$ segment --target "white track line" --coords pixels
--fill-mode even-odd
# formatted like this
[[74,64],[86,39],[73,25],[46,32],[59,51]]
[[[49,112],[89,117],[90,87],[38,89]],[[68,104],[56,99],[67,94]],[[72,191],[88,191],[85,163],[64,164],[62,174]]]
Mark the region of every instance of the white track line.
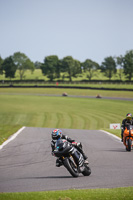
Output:
[[122,141],[120,140],[122,139],[117,136],[106,131],[102,130],[99,130],[111,136],[120,141]]
[[11,141],[13,140],[24,130],[25,126],[20,129],[10,137],[9,138],[9,139],[5,141],[1,146],[0,144],[0,150]]

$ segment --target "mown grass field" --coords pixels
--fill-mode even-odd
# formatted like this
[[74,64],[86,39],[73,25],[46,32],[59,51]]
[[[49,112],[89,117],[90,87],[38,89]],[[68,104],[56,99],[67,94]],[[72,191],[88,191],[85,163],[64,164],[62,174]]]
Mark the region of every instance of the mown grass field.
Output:
[[[42,127],[58,127],[62,128],[83,129],[94,129],[108,128],[110,123],[121,122],[122,117],[125,116],[125,111],[127,102],[121,101],[98,99],[70,98],[58,97],[38,96],[4,95],[0,95],[0,105],[1,109],[0,116],[0,124],[29,126]],[[128,106],[132,107],[133,103],[128,101]]]
[[[31,88],[23,89],[12,88],[6,89],[2,89],[1,87],[0,92],[0,132],[0,144],[18,129],[23,126],[38,127],[63,128],[76,129],[88,129],[93,130],[98,129],[102,129],[109,130],[109,123],[120,123],[125,116],[127,112],[132,112],[133,102],[131,101],[124,101],[100,99],[82,98],[62,97],[61,95],[64,90],[60,89],[45,89],[41,88],[29,89]],[[96,91],[90,90],[73,90],[69,89],[65,91],[72,95],[96,95]],[[106,96],[114,96],[129,97],[133,97],[132,92],[114,92],[104,91]],[[56,94],[60,95],[59,97],[55,96],[44,96],[41,94]],[[115,133],[115,130],[114,133],[120,135],[120,131],[118,129]]]
[[133,92],[131,91],[126,91],[104,90],[100,90],[82,89],[77,89],[59,88],[0,88],[0,94],[17,94],[26,95],[24,94],[31,95],[47,95],[45,94],[52,95],[59,95],[61,96],[65,91],[68,95],[79,95],[84,97],[85,96],[92,96],[96,97],[99,93],[102,97],[118,97],[129,98],[133,98]]

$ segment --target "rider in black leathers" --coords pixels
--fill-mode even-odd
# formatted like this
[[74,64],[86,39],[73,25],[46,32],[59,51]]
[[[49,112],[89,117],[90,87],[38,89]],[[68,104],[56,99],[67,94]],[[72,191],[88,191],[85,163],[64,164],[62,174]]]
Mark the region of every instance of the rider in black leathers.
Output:
[[[76,141],[63,134],[62,135],[62,131],[58,129],[56,129],[52,131],[52,136],[51,134],[52,138],[51,145],[52,151],[52,155],[54,155],[53,150],[54,152],[56,141],[59,139],[64,139],[71,143],[72,143],[72,145],[76,147],[78,151],[82,154],[84,159],[85,159],[86,164],[88,164],[87,157],[83,151],[82,148],[82,144],[80,142],[76,142]],[[56,166],[59,167],[63,164],[62,163],[59,157],[56,161]]]
[[125,119],[123,119],[121,127],[121,140],[123,143],[123,134],[126,126],[131,125],[133,125],[133,118],[131,113],[129,113],[127,114]]

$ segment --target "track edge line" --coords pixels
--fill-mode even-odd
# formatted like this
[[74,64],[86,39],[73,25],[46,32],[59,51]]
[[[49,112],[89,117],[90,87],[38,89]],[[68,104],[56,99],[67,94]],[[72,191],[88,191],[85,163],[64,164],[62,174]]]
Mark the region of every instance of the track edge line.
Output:
[[109,132],[103,130],[99,130],[115,138],[120,141],[121,141],[121,138]]
[[15,139],[26,127],[24,126],[21,128],[15,133],[11,136],[3,143],[2,144],[1,146],[0,144],[0,150],[11,141]]

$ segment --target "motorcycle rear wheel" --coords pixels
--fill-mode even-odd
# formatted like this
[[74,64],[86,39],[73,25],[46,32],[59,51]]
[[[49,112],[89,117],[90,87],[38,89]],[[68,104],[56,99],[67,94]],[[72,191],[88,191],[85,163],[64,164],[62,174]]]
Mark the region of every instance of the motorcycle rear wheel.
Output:
[[73,162],[69,159],[65,159],[64,161],[63,159],[63,163],[66,168],[73,177],[78,177],[79,175],[78,169],[75,167]]

